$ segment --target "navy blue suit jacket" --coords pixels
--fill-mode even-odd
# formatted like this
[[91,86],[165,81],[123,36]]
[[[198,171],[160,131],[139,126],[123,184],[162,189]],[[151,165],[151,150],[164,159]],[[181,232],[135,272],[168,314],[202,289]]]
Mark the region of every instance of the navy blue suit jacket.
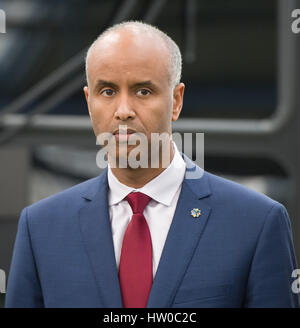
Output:
[[[292,239],[290,222],[285,208],[277,202],[259,193],[255,192],[235,183],[206,172],[198,179],[184,179],[176,210],[166,241],[148,301],[147,307],[299,307],[299,295],[292,292],[292,271],[297,268]],[[20,219],[7,286],[6,307],[122,307],[122,303],[109,216],[107,172],[107,168],[100,176],[93,178],[23,209]],[[190,214],[192,208],[201,209],[201,215],[196,219]],[[200,170],[189,158],[182,154],[189,167]]]

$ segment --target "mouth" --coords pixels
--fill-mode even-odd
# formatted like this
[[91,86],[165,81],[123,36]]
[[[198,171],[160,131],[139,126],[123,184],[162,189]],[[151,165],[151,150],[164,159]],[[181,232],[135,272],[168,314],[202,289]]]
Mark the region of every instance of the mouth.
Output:
[[122,129],[118,129],[112,134],[117,135],[129,135],[135,133],[136,133],[136,131],[131,129],[127,129],[121,130]]
[[136,131],[132,129],[120,130],[122,129],[118,129],[112,134],[115,135],[116,140],[120,142],[127,142],[131,134],[137,133],[136,132]]

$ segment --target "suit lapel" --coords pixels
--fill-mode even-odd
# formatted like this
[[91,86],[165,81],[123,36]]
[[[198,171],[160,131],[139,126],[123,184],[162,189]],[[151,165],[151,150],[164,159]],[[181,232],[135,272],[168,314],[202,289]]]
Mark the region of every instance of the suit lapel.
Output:
[[122,307],[122,302],[114,250],[110,220],[109,221],[108,198],[107,169],[99,178],[97,178],[93,186],[95,190],[91,189],[86,192],[84,197],[87,201],[86,205],[80,209],[79,218],[83,241],[92,267],[102,301],[105,307]]
[[[204,198],[210,195],[210,190],[206,174],[187,157],[183,153],[182,156],[186,162],[187,167],[176,209],[160,260],[159,264],[149,297],[147,307],[170,307],[178,287],[189,264],[206,225],[211,209],[206,203]],[[108,206],[108,195],[107,168],[89,187],[84,193],[83,197],[86,198],[86,204],[79,210],[79,220],[83,241],[92,267],[99,292],[104,307],[122,307],[122,301],[114,250]],[[198,218],[194,218],[190,213],[193,208],[197,208],[201,210],[201,214]],[[190,173],[198,170],[198,179],[191,179]]]
[[[199,167],[194,164],[186,156],[182,155],[187,164],[187,169],[178,201],[176,209],[166,241],[148,300],[147,307],[170,307],[178,287],[189,264],[206,225],[211,209],[206,203],[204,198],[210,195],[210,190],[207,177]],[[192,171],[197,170],[201,178],[195,179],[189,179],[190,170]],[[197,208],[201,211],[201,215],[195,218],[190,213],[193,208]]]

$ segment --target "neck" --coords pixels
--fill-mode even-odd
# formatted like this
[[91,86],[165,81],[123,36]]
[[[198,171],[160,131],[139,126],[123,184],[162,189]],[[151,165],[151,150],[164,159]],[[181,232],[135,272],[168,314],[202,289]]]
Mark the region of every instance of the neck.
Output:
[[163,172],[172,161],[174,156],[174,150],[171,142],[170,149],[170,154],[169,158],[168,165],[162,165],[162,155],[161,151],[160,151],[158,168],[153,168],[149,164],[147,168],[136,168],[126,167],[128,168],[111,167],[112,172],[120,182],[130,187],[138,189],[142,187],[161,173]]

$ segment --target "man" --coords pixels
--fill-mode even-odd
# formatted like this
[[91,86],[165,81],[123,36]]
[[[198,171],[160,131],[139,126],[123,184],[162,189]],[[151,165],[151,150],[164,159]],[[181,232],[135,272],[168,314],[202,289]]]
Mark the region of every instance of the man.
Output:
[[[205,172],[179,151],[170,136],[167,164],[162,161],[163,149],[158,147],[159,166],[153,167],[121,167],[118,163],[136,148],[129,143],[130,133],[144,135],[150,147],[152,133],[172,133],[171,123],[179,118],[183,102],[184,84],[180,83],[181,71],[181,58],[179,49],[173,41],[158,29],[139,22],[126,22],[108,29],[90,47],[86,60],[88,86],[84,90],[94,131],[97,138],[108,131],[118,147],[109,146],[107,152],[109,165],[101,175],[25,208],[21,214],[7,287],[6,307],[235,307],[299,307],[299,296],[292,292],[292,271],[297,268],[288,214],[283,206],[267,197],[235,183]],[[188,178],[188,171],[192,167],[200,175],[196,178]],[[140,155],[151,154],[144,146]]]

